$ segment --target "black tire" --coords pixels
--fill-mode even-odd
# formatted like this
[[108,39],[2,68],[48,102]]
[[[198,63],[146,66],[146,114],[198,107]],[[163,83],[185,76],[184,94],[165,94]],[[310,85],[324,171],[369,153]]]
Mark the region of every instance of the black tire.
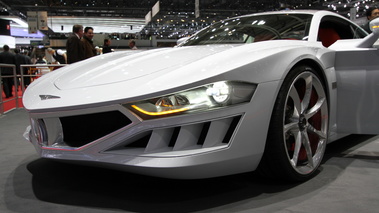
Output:
[[315,71],[309,66],[302,65],[294,68],[285,79],[277,97],[271,119],[266,144],[265,151],[258,169],[260,173],[273,178],[292,181],[305,181],[311,178],[318,169],[324,154],[327,141],[329,108],[324,85]]

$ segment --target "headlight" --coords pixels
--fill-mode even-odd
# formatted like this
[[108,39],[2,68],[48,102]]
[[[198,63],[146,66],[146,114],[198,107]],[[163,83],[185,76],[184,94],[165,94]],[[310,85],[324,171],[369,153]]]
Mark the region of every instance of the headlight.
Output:
[[207,95],[212,97],[215,102],[218,103],[223,104],[221,103],[226,103],[230,97],[230,93],[231,93],[229,85],[225,82],[216,82],[218,83],[214,83],[211,87],[207,88],[206,93]]
[[133,103],[124,104],[124,106],[131,110],[142,118],[147,119],[158,118],[164,116],[170,116],[185,113],[189,113],[214,109],[250,101],[257,85],[249,83],[230,81],[222,81],[187,90],[180,92],[137,102]]

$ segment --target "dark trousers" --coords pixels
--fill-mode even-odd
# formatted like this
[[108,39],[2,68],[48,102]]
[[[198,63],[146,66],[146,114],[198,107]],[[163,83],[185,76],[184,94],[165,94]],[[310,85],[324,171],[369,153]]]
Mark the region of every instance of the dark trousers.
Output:
[[26,87],[31,83],[31,79],[28,75],[28,77],[24,77],[24,86]]
[[13,82],[13,78],[9,76],[5,75],[2,76],[3,86],[3,90],[6,96],[6,98],[8,98],[14,95],[12,93],[12,88],[14,83]]

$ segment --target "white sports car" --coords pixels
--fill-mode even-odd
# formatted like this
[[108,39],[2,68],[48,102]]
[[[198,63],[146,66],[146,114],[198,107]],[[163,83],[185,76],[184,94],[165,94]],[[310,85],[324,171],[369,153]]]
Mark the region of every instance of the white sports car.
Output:
[[67,66],[42,77],[29,86],[24,95],[23,103],[30,115],[31,125],[26,135],[41,157],[72,162],[93,164],[148,175],[181,179],[204,178],[234,174],[257,170],[266,175],[289,180],[302,181],[309,179],[319,167],[327,144],[348,134],[377,134],[379,130],[379,50],[373,46],[379,36],[379,18],[371,23],[373,33],[369,35],[354,23],[334,13],[325,11],[282,11],[247,15],[225,20],[203,29],[176,47],[141,51],[128,51],[102,55]]

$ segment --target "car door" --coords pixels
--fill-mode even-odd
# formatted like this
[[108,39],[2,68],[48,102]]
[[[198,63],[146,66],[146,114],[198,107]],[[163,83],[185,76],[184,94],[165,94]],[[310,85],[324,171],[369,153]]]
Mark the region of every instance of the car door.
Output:
[[379,49],[374,49],[351,51],[342,51],[336,53],[337,94],[337,126],[338,132],[362,134],[379,134],[379,53]]
[[[358,48],[351,50],[337,50],[335,56],[335,67],[337,82],[337,131],[341,133],[364,134],[379,134],[379,52],[378,48],[369,47],[367,48]],[[341,19],[337,21],[333,20],[328,20],[332,25],[342,39],[348,39],[361,38],[366,33],[359,28],[347,21]]]

